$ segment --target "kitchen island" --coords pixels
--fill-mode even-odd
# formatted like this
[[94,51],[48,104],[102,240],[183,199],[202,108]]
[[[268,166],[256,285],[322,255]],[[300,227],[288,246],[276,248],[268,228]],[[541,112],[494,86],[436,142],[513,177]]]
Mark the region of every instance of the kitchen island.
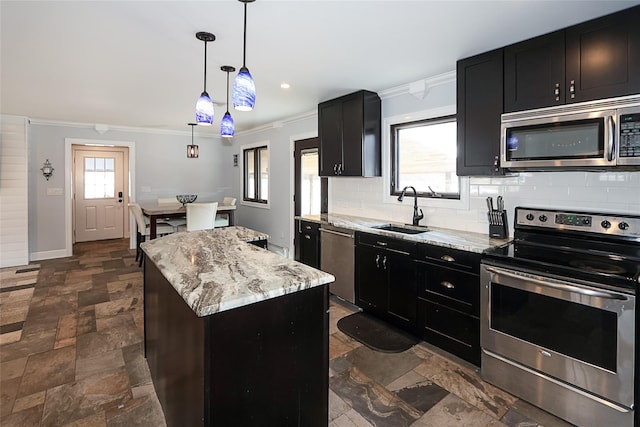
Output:
[[328,284],[335,279],[331,275],[283,257],[248,243],[258,243],[267,239],[267,235],[241,227],[235,226],[204,231],[177,233],[144,243],[142,248],[147,254],[144,273],[145,353],[155,388],[168,426],[227,425],[260,426],[287,425],[326,426],[328,421]]

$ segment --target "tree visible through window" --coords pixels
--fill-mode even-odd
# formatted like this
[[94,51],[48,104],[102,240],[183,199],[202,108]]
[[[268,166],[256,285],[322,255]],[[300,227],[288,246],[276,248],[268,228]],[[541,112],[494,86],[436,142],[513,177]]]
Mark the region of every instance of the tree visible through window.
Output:
[[399,195],[404,187],[409,186],[415,187],[419,197],[426,197],[460,199],[460,189],[459,178],[456,174],[456,121],[455,116],[447,116],[438,118],[391,125],[391,195]]
[[243,150],[244,164],[244,192],[243,199],[247,201],[266,204],[268,202],[269,180],[269,155],[267,146],[263,146]]

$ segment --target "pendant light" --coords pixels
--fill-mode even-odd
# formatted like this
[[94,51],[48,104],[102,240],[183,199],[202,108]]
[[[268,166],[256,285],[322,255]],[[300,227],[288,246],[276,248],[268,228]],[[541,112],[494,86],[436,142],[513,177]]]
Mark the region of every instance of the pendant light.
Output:
[[227,73],[227,84],[226,89],[227,99],[226,103],[227,109],[221,121],[220,128],[220,133],[221,137],[226,138],[230,138],[234,136],[235,128],[234,121],[232,117],[229,112],[229,73],[236,71],[235,67],[231,66],[222,66],[221,69],[222,71]]
[[213,42],[217,38],[213,34],[206,32],[196,32],[196,38],[204,42],[204,89],[196,104],[196,123],[200,125],[210,125],[213,123],[214,111],[214,107],[213,102],[206,90],[206,79],[207,57],[207,42]]
[[254,107],[256,94],[254,81],[246,65],[246,40],[247,4],[256,0],[237,0],[244,3],[244,23],[243,46],[243,64],[236,77],[233,86],[233,93],[232,93],[234,108],[240,111],[251,111]]
[[194,130],[194,126],[197,126],[197,123],[188,123],[189,126],[191,126],[191,145],[187,145],[187,158],[198,158],[199,156],[199,149],[198,145],[194,145],[194,136],[193,134]]

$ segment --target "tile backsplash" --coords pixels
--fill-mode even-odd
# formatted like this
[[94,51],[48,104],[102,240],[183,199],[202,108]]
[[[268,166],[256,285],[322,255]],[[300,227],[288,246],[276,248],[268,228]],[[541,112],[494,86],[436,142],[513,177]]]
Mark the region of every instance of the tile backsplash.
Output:
[[[473,177],[464,181],[469,191],[468,203],[465,208],[450,208],[429,206],[429,200],[420,201],[419,205],[425,216],[420,224],[436,227],[441,227],[483,233],[488,233],[488,223],[486,213],[486,197],[491,196],[495,199],[499,195],[503,196],[510,223],[510,233],[512,234],[513,215],[515,206],[525,206],[545,208],[556,208],[640,215],[640,172],[523,172],[512,176],[498,177]],[[413,207],[412,199],[407,197],[403,203],[388,200],[384,193],[384,178],[349,178],[341,177],[329,179],[329,212],[345,214],[407,223],[411,222]]]

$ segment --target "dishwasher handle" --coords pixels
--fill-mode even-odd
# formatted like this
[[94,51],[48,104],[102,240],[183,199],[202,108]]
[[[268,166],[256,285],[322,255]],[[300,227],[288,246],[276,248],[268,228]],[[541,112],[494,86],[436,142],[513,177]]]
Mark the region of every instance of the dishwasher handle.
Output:
[[354,239],[354,234],[350,234],[336,231],[328,229],[323,228],[319,228],[319,231],[340,236],[349,238]]

